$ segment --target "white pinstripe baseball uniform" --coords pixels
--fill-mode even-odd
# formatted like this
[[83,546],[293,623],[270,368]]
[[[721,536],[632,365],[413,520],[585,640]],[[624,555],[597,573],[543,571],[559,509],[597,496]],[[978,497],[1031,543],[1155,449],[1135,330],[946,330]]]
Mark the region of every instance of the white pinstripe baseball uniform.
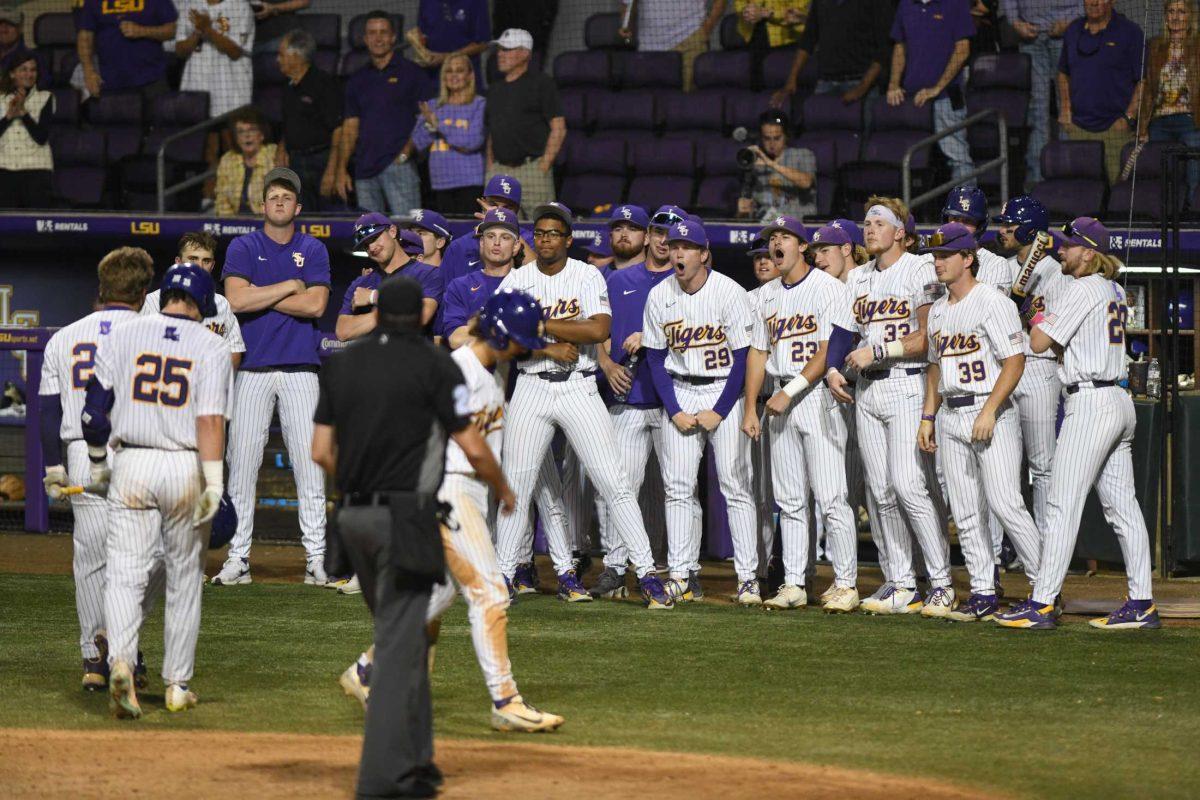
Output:
[[[451,505],[450,519],[441,528],[449,576],[454,578],[433,586],[426,620],[439,619],[453,602],[456,583],[467,603],[472,642],[492,700],[500,701],[518,694],[508,655],[506,630],[509,599],[485,519],[488,507],[488,487],[477,478],[461,447],[450,439],[445,453],[446,473],[438,494],[440,500]],[[461,370],[470,395],[468,405],[473,422],[484,432],[488,445],[499,460],[502,447],[504,420],[504,390],[497,377],[482,365],[470,346],[464,346],[450,354]]]
[[983,247],[978,247],[975,252],[978,258],[978,268],[976,274],[976,280],[980,283],[991,286],[1007,297],[1017,276],[1018,266],[1014,260],[997,254]]
[[135,663],[146,585],[160,547],[166,570],[163,683],[185,683],[191,678],[199,626],[204,552],[208,535],[207,526],[193,527],[192,517],[202,486],[196,427],[199,416],[226,416],[232,369],[228,347],[222,339],[199,322],[163,314],[139,317],[116,327],[98,349],[94,376],[103,388],[114,392],[111,442],[115,450],[108,501],[107,580],[104,603],[111,662]]
[[995,385],[1002,368],[1001,362],[1022,352],[1025,343],[1020,319],[1013,301],[988,284],[980,283],[956,303],[947,294],[934,303],[927,319],[928,359],[940,367],[939,393],[943,401],[938,413],[935,434],[945,471],[951,507],[974,594],[995,595],[992,538],[987,525],[989,508],[999,519],[1023,561],[1029,581],[1036,581],[1041,541],[1039,532],[1024,503],[1020,490],[1021,444],[1018,412],[1009,400],[998,409],[990,443],[972,442],[972,430],[979,413]]
[[[770,426],[766,418],[765,403],[773,393],[775,384],[770,374],[764,376],[763,384],[756,402],[756,407],[760,421],[760,439],[751,442],[751,464],[753,475],[753,498],[757,505],[759,554],[759,579],[765,580],[774,549],[776,528],[776,503],[773,486]],[[748,297],[755,320],[761,319],[761,299],[765,283],[748,291]]]
[[[785,583],[804,587],[809,555],[808,497],[811,491],[823,518],[836,586],[855,587],[857,579],[855,520],[847,500],[845,457],[847,435],[844,421],[824,383],[818,380],[794,400],[787,414],[768,417],[772,446],[773,493],[780,507]],[[752,346],[768,354],[766,371],[780,387],[798,376],[829,338],[835,325],[847,330],[853,330],[848,287],[819,269],[811,268],[796,284],[788,285],[779,277],[762,287]]]
[[[943,533],[944,516],[939,514],[931,495],[940,490],[929,478],[929,463],[916,447],[924,390],[925,359],[900,357],[862,371],[856,396],[858,436],[868,487],[874,496],[878,518],[872,521],[885,579],[907,589],[915,586],[911,544],[905,524],[906,517],[919,544],[932,587],[950,586],[948,541]],[[881,271],[874,260],[849,272],[848,280],[857,330],[866,346],[882,345],[900,339],[918,329],[918,309],[938,298],[944,288],[937,280],[930,257],[904,253],[896,262]]]
[[[505,473],[518,500],[514,513],[498,517],[497,554],[502,573],[509,577],[528,549],[532,533],[528,523],[529,506],[556,427],[562,430],[602,497],[608,502],[616,529],[624,541],[639,578],[653,571],[653,559],[641,514],[618,459],[611,420],[601,400],[596,382],[595,345],[578,346],[578,360],[571,365],[562,365],[545,356],[533,356],[519,362],[520,376],[509,404],[504,450]],[[524,290],[539,301],[547,320],[582,320],[611,313],[604,278],[591,266],[570,257],[555,275],[544,274],[535,262],[511,271],[499,287]],[[559,575],[573,565],[555,563]]]
[[1129,393],[1115,383],[1127,376],[1125,347],[1126,295],[1121,285],[1095,274],[1074,280],[1050,307],[1040,329],[1064,349],[1060,377],[1066,391],[1065,414],[1053,461],[1039,579],[1034,592],[1034,601],[1050,605],[1060,591],[1073,553],[1085,500],[1094,485],[1106,518],[1117,534],[1126,567],[1130,600],[1152,599],[1149,533],[1135,493],[1131,448],[1136,426],[1135,410]]
[[[647,349],[666,350],[665,363],[681,410],[691,414],[715,408],[733,366],[733,351],[749,347],[754,318],[747,292],[725,275],[711,270],[704,284],[693,294],[686,293],[677,280],[665,280],[650,291],[643,322],[643,344]],[[706,441],[712,444],[720,489],[725,499],[734,552],[734,562],[739,582],[755,579],[758,566],[758,518],[751,487],[750,441],[741,431],[744,408],[739,400],[711,434],[699,426],[685,434],[680,432],[664,409],[663,436],[663,465],[667,504],[668,563],[672,579],[688,579],[690,571],[698,569],[701,541],[693,524],[692,503],[700,460]]]
[[[241,327],[226,298],[218,293],[213,295],[217,310],[216,316],[204,320],[204,325],[222,338],[226,343],[231,353],[245,353],[246,346],[241,333]],[[160,289],[147,294],[140,313],[146,315],[160,313]]]

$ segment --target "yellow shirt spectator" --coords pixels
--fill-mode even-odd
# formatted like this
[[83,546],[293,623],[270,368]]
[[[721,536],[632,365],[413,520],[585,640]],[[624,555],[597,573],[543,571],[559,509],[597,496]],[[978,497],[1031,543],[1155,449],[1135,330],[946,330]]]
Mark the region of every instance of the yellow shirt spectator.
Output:
[[215,211],[218,216],[227,216],[239,214],[261,215],[263,210],[263,196],[265,175],[277,165],[277,144],[264,144],[264,125],[254,109],[235,116],[232,126],[235,140],[235,147],[223,155],[218,163],[214,202]]
[[756,24],[765,20],[769,46],[773,48],[793,45],[797,43],[803,30],[810,8],[810,0],[735,0],[734,9],[738,17],[738,30],[745,41],[750,42]]

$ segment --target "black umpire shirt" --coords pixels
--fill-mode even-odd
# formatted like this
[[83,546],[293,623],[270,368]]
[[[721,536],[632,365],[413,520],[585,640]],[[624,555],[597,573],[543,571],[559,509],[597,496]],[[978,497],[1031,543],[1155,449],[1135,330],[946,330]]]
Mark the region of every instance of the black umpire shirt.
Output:
[[502,165],[521,166],[529,158],[542,157],[550,130],[550,120],[563,115],[557,87],[553,79],[541,72],[530,69],[513,82],[501,80],[489,87],[485,109],[486,126],[491,137],[495,161]]
[[336,79],[311,65],[298,83],[293,84],[289,81],[283,90],[282,103],[282,135],[289,151],[296,154],[330,147],[332,132],[342,124],[343,103],[340,85]]
[[442,481],[447,438],[469,425],[469,394],[462,373],[447,352],[424,339],[419,333],[377,329],[326,360],[319,374],[320,392],[314,422],[334,426],[337,448],[336,483],[341,492],[411,491],[436,492]]
[[889,72],[892,47],[890,32],[894,13],[892,0],[814,0],[798,47],[812,55],[816,52],[819,77],[824,80],[858,80],[864,75],[872,62],[878,61],[883,69],[881,77]]

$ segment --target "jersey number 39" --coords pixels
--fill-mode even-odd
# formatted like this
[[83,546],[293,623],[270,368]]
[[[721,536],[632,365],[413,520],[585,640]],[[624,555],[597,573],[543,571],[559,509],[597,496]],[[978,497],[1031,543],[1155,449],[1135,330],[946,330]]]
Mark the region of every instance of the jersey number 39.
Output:
[[189,360],[167,357],[154,353],[144,353],[139,355],[136,361],[137,373],[134,377],[132,388],[132,397],[136,401],[173,407],[182,407],[187,403],[189,392],[189,379],[193,362]]

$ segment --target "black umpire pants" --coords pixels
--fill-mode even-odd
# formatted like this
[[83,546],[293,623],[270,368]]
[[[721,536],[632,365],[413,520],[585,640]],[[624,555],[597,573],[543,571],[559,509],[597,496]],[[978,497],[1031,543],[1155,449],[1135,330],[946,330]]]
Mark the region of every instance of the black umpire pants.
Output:
[[398,586],[389,560],[392,523],[389,508],[385,506],[342,507],[337,522],[343,545],[362,587],[363,595],[373,613],[375,652],[365,724],[364,741],[355,796],[361,798],[434,797],[439,774],[433,764],[432,710],[427,663],[427,641],[424,624],[429,602],[429,587],[417,589]]

